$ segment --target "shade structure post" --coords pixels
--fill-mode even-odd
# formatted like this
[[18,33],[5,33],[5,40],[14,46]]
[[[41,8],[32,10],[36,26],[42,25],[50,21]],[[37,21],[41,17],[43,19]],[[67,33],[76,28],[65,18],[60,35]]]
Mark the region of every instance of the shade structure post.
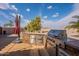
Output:
[[43,36],[44,42],[43,40],[44,43],[44,47],[47,48],[47,37],[48,36],[44,35]]
[[59,51],[59,47],[56,43],[56,56],[58,56]]

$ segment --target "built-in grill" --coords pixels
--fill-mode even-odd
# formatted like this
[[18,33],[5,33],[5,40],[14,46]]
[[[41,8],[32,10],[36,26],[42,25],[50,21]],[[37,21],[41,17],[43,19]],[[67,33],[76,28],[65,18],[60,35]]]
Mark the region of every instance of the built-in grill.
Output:
[[[60,52],[61,54],[60,49],[61,48],[65,48],[67,46],[65,44],[67,40],[67,37],[66,30],[51,30],[48,32],[47,41],[49,45],[50,43],[50,45],[55,47],[56,49],[56,55],[59,55]],[[65,51],[61,53],[63,53],[63,54],[67,55],[67,53]],[[47,48],[47,45],[46,46]],[[63,51],[63,50],[62,49],[62,51]],[[65,53],[64,54],[64,52],[65,52]]]
[[66,30],[50,30],[48,33],[48,39],[52,40],[52,38],[55,38],[60,40],[64,42],[68,41],[67,40],[67,37]]

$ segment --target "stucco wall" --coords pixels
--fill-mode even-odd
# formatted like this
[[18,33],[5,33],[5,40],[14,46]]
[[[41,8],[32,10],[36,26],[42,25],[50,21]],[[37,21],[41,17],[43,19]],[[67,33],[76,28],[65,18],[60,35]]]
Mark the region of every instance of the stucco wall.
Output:
[[14,32],[14,28],[3,28],[3,31],[6,31],[7,34],[13,34]]

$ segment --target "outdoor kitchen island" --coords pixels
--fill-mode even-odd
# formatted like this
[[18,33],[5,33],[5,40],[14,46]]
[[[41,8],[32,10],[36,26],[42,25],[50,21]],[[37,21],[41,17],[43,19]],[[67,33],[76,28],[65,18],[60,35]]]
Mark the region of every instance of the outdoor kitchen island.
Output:
[[[0,55],[3,55],[8,56],[6,55],[11,56],[67,56],[71,55],[69,54],[64,50],[60,48],[61,45],[59,41],[62,41],[60,40],[59,39],[56,35],[54,38],[54,34],[53,36],[51,36],[47,33],[30,33],[22,32],[20,36],[20,38],[22,42],[18,42],[17,44],[16,41],[15,43],[16,39],[12,37],[15,37],[15,35],[8,35],[3,38],[2,36],[2,38],[7,40],[8,38],[8,41],[12,39],[11,38],[13,38],[12,41],[8,43],[10,44],[6,45],[4,46],[6,47],[2,46],[4,47],[0,50]],[[4,41],[2,42],[0,48],[4,42],[5,42],[5,45],[7,42]],[[55,38],[56,36],[58,38]],[[49,38],[50,37],[52,38]]]

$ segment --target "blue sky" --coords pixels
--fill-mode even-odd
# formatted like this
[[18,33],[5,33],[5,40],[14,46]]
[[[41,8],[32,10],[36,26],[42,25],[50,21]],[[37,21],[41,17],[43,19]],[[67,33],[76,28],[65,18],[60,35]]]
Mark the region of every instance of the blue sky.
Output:
[[[78,4],[68,3],[0,3],[0,23],[2,26],[10,20],[14,21],[15,19],[16,14],[19,14],[21,17],[21,26],[25,26],[29,21],[33,19],[37,16],[40,16],[42,21],[42,26],[50,27],[54,28],[55,27],[60,27],[62,24],[59,26],[60,23],[63,23],[61,22],[60,21],[67,17],[69,16],[67,15],[71,15],[71,14],[78,6]],[[63,24],[65,24],[64,22]]]

